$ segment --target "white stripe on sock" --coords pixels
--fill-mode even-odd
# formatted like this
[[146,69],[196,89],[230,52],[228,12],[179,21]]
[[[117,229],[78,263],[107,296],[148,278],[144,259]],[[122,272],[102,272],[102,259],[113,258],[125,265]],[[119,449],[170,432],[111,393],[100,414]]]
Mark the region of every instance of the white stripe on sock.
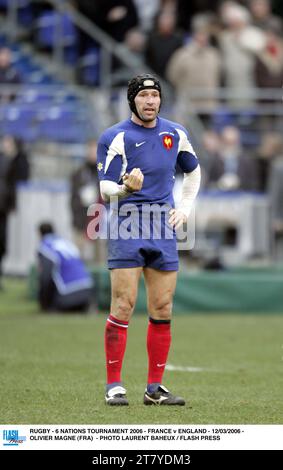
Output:
[[108,318],[107,321],[111,323],[124,328],[128,328],[128,325],[121,324],[112,320]]

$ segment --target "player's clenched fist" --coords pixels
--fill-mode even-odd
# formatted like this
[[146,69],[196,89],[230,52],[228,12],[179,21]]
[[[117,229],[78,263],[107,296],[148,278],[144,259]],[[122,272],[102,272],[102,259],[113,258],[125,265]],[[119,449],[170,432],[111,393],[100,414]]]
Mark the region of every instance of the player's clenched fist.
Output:
[[131,174],[126,173],[123,177],[123,183],[128,191],[130,192],[134,192],[142,190],[141,189],[143,184],[144,176],[140,169],[139,168],[135,168],[129,173]]

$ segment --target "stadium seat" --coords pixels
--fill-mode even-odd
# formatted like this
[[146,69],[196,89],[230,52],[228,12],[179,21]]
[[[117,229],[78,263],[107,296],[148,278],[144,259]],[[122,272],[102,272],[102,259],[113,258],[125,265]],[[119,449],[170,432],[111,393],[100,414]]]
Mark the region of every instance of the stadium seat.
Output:
[[67,62],[74,63],[77,58],[77,31],[68,14],[59,15],[57,12],[47,11],[41,15],[38,19],[36,23],[36,41],[40,47],[49,49],[53,49],[57,41],[58,41],[56,28],[60,20],[61,22],[62,35],[65,57]]
[[258,146],[260,141],[260,134],[259,130],[252,130],[246,129],[248,130],[241,130],[241,144],[245,147],[247,147],[254,148]]
[[232,113],[230,109],[225,107],[219,107],[214,113],[212,116],[212,125],[213,129],[217,132],[221,132],[222,129],[227,126],[234,125],[235,123],[235,118]]
[[38,138],[38,131],[37,118],[36,111],[30,106],[7,105],[0,108],[1,131],[2,135],[7,134],[11,135],[17,138],[20,138],[26,141],[32,141]]
[[[22,85],[18,94],[11,103],[0,106],[0,134],[10,134],[26,141],[45,140],[65,143],[80,143],[85,142],[88,137],[92,135],[86,109],[82,106],[80,97],[75,92],[66,90],[66,84],[48,72],[40,65],[35,62],[32,56],[28,53],[17,43],[8,44],[6,37],[3,34],[3,43],[11,49],[12,53],[12,61],[13,65],[18,72],[22,80]],[[46,88],[34,85],[48,85],[50,84],[54,85],[50,91]]]
[[62,105],[60,106],[53,106],[41,114],[40,121],[40,128],[39,132],[41,137],[45,140],[70,143],[82,142],[86,141],[88,129],[86,117],[85,115],[81,113],[77,106],[71,107]]
[[[17,13],[19,24],[25,27],[30,27],[34,18],[33,17],[33,11],[32,6],[30,0],[17,0],[16,5],[17,9]],[[9,0],[0,0],[0,10],[5,11],[7,10],[9,4]]]
[[33,11],[30,0],[18,0],[18,18],[19,24],[25,27],[30,27],[34,19],[33,15]]
[[97,86],[99,83],[99,79],[100,71],[99,67],[100,59],[100,52],[98,47],[90,48],[82,58],[80,62],[79,69],[79,80],[82,84],[90,86]]
[[255,147],[259,145],[260,139],[260,131],[258,128],[258,115],[255,109],[251,108],[241,110],[238,114],[235,123],[239,129],[241,133],[241,142],[243,146],[248,147]]
[[5,35],[0,32],[0,47],[4,47],[6,44],[6,39]]

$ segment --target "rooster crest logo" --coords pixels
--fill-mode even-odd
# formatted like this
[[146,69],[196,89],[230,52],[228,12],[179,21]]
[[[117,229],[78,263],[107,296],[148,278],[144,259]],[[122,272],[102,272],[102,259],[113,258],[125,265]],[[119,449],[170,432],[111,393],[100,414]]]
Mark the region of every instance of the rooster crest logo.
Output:
[[163,144],[166,149],[169,150],[172,148],[173,144],[173,140],[171,136],[167,135],[166,134],[163,138]]

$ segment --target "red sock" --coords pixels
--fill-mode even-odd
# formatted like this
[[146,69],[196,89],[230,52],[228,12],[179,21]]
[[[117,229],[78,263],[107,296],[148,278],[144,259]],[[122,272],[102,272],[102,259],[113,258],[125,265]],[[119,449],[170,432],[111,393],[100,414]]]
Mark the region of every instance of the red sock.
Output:
[[162,383],[162,379],[164,371],[171,342],[171,337],[170,320],[156,320],[149,318],[147,338],[148,364],[148,384],[155,383]]
[[121,382],[121,372],[123,359],[126,347],[127,337],[128,322],[118,320],[118,319],[111,315],[110,314],[106,322],[105,335],[105,348],[106,358],[107,380],[107,384],[110,384],[114,382]]

